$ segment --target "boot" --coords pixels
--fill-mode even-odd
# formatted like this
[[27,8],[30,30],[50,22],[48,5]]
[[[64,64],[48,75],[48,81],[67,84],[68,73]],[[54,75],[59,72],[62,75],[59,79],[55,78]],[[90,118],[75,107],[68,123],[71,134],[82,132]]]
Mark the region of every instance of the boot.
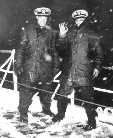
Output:
[[86,131],[89,131],[96,128],[96,123],[92,123],[94,124],[88,124],[84,127],[82,128]]
[[88,123],[83,129],[86,131],[88,131],[96,128],[96,121],[94,116],[92,117],[89,119],[88,118]]
[[95,111],[96,107],[89,105],[91,106],[87,105],[85,109],[86,109],[87,116],[88,118],[88,122],[86,126],[82,128],[87,131],[97,128],[96,127],[96,121],[95,117],[98,116],[97,112]]
[[26,115],[20,115],[20,122],[26,123],[27,125],[28,121],[28,116]]
[[63,119],[65,115],[66,114],[61,114],[59,113],[53,117],[52,120],[53,122],[57,122],[58,120],[58,122],[62,120],[63,120]]
[[43,113],[52,117],[56,116],[49,110],[51,109],[46,110],[48,109],[43,108],[42,113]]
[[58,100],[57,109],[58,107],[58,114],[53,117],[52,120],[53,122],[57,122],[58,121],[63,120],[63,119],[65,116],[66,109],[68,104],[67,100],[63,99],[59,99],[61,100]]

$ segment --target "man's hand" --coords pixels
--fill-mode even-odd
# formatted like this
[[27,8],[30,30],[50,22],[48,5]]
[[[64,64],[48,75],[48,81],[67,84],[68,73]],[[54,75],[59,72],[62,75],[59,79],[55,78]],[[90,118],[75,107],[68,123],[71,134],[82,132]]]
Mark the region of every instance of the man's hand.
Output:
[[99,70],[95,68],[93,72],[93,78],[97,78],[99,74]]
[[60,24],[59,23],[60,34],[59,32],[60,37],[65,37],[67,32],[68,32],[68,28],[66,23],[64,22]]

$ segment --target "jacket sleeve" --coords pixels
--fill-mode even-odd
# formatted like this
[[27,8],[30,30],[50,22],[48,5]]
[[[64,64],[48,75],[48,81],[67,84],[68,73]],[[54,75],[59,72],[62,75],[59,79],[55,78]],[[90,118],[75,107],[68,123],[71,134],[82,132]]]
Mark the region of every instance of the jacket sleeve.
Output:
[[16,60],[15,65],[16,70],[17,69],[21,68],[24,60],[24,56],[25,48],[27,44],[28,40],[27,38],[27,34],[25,28],[22,28],[21,32],[20,36],[21,34],[20,38],[21,36],[20,42],[18,47],[19,47],[16,51],[15,58],[15,62]]
[[100,44],[100,37],[96,34],[91,34],[89,35],[90,41],[90,45],[91,43],[92,47],[95,57],[94,56],[95,69],[96,67],[99,71],[101,69],[101,65],[103,60],[103,52],[102,48]]
[[59,34],[58,32],[57,35],[57,47],[59,50],[63,50],[67,49],[67,46],[68,48],[70,41],[68,32],[66,36],[67,37],[62,38]]
[[59,70],[59,58],[57,46],[57,35],[58,35],[56,30],[52,30],[52,35],[51,40],[52,44],[51,44],[53,48],[54,46],[53,59],[54,57],[53,61],[54,59],[53,70],[55,76],[58,72]]

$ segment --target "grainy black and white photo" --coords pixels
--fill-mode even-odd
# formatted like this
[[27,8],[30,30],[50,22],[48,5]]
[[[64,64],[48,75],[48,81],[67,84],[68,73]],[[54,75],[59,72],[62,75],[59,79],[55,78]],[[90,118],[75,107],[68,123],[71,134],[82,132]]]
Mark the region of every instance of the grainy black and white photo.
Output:
[[0,138],[78,138],[113,138],[113,1],[111,0],[0,0]]

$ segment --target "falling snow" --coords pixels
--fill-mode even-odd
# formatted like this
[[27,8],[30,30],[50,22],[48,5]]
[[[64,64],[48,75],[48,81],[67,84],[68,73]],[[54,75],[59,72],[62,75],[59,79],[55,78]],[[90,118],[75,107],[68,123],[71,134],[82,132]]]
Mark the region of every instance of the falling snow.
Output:
[[[29,121],[28,125],[19,122],[19,115],[17,107],[18,107],[19,97],[18,92],[15,92],[8,89],[0,89],[0,137],[3,138],[58,138],[113,138],[113,110],[109,109],[104,110],[101,108],[97,109],[98,114],[98,118],[96,118],[97,124],[97,128],[91,131],[86,132],[82,129],[81,124],[85,125],[87,118],[84,108],[73,105],[68,105],[68,106],[64,120],[55,124],[51,121],[51,117],[41,113],[42,110],[40,102],[36,94],[33,98],[33,101],[31,106],[30,106],[28,115],[29,117]],[[93,29],[102,36],[101,43],[104,48],[109,48],[112,52],[113,46],[113,0],[78,0],[64,0],[35,0],[33,2],[29,0],[13,0],[11,1],[7,0],[3,0],[5,1],[0,0],[0,27],[1,25],[0,34],[0,39],[1,49],[10,49],[17,48],[18,30],[21,27],[26,23],[28,23],[32,20],[33,9],[37,7],[42,5],[51,7],[55,11],[54,16],[54,23],[56,28],[58,29],[58,24],[62,19],[63,21],[69,16],[73,9],[77,7],[81,8],[86,7],[91,13],[91,24]],[[53,101],[51,106],[51,110],[55,113],[57,113],[56,102],[57,101]],[[50,61],[50,57],[46,57],[48,61],[48,58]],[[103,80],[107,80],[106,76]],[[1,60],[4,57],[0,56]],[[85,6],[83,5],[84,1],[85,1]],[[69,114],[72,112],[74,114]]]

